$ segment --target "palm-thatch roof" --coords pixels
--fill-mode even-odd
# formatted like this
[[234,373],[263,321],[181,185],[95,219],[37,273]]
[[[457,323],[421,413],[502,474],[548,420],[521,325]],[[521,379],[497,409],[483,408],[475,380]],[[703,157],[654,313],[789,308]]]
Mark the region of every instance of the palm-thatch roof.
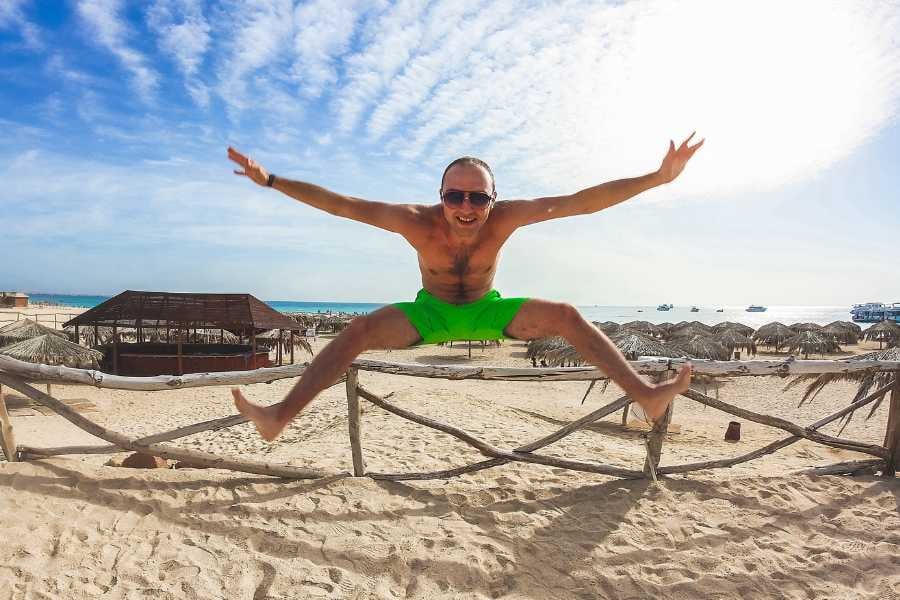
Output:
[[713,332],[712,326],[706,324],[698,320],[694,320],[689,322],[685,321],[680,322],[671,328],[673,331],[680,330],[685,328],[690,327],[709,333]]
[[753,334],[752,339],[758,344],[773,347],[778,350],[784,345],[785,341],[796,335],[796,333],[785,325],[779,322],[773,322],[762,326]]
[[620,330],[622,326],[618,323],[612,321],[608,321],[600,322],[596,321],[592,323],[593,325],[608,335],[616,332]]
[[887,343],[889,347],[900,345],[900,328],[895,321],[885,320],[864,330],[863,337],[866,340],[878,341],[882,343]]
[[717,335],[728,330],[734,330],[746,336],[749,336],[753,334],[754,330],[753,328],[744,324],[736,322],[725,321],[712,326],[712,332]]
[[[64,329],[69,336],[74,340],[81,343],[87,347],[96,347],[113,342],[113,327],[97,327],[95,337],[95,328],[91,327],[86,327],[79,329],[79,340],[75,340],[75,326],[66,326]],[[124,329],[117,330],[122,335],[126,334]]]
[[833,338],[838,342],[842,344],[857,344],[861,333],[861,328],[851,323],[839,321],[835,321],[823,327],[819,333]]
[[858,324],[848,321],[837,320],[830,323],[826,326],[836,326],[848,329],[856,332],[860,337],[862,334],[862,328]]
[[823,326],[819,324],[810,322],[800,322],[792,324],[788,327],[796,332],[809,331],[815,331],[817,332],[822,330]]
[[822,354],[840,351],[838,343],[832,338],[810,330],[805,330],[784,342],[790,352],[795,353],[801,353],[806,357],[813,353]]
[[660,328],[653,324],[647,321],[632,321],[622,324],[620,331],[621,330],[627,330],[641,333],[652,336],[656,336],[661,334]]
[[681,357],[683,353],[680,353],[675,349],[662,343],[655,339],[641,333],[632,331],[624,330],[610,337],[611,340],[622,353],[630,360],[636,360],[641,356],[657,356],[675,358]]
[[217,329],[222,328],[245,335],[271,329],[297,330],[302,329],[297,322],[280,313],[250,294],[223,294],[134,291],[128,290],[69,320],[65,325],[156,328],[174,328],[191,329],[204,328]]
[[33,338],[47,334],[51,334],[58,337],[67,338],[66,332],[47,327],[36,322],[30,319],[24,318],[6,325],[0,328],[0,346],[4,346],[16,342]]
[[[817,394],[829,384],[838,381],[849,381],[858,382],[858,388],[856,393],[849,403],[852,404],[864,398],[874,389],[879,389],[894,382],[895,372],[867,370],[841,373],[832,373],[799,375],[788,383],[783,389],[787,390],[805,381],[810,382],[801,399],[800,405],[815,398]],[[894,347],[851,357],[845,360],[852,361],[900,361],[900,347]],[[880,405],[884,397],[876,400],[867,417],[871,417]],[[841,430],[848,424],[853,415],[851,412],[846,418]]]
[[669,344],[669,346],[684,352],[688,357],[692,358],[716,360],[728,360],[732,352],[710,336],[701,334],[688,338],[678,338]]
[[[258,340],[263,341],[263,347],[268,347],[273,349],[277,347],[279,339],[279,330],[272,330],[256,336]],[[300,335],[293,335],[293,344],[294,348],[298,348],[305,351],[312,356],[313,352],[312,346],[306,338]],[[282,334],[281,337],[281,344],[283,352],[289,352],[291,345],[291,336]]]
[[744,350],[749,354],[756,354],[757,350],[756,345],[753,340],[739,330],[732,328],[727,328],[719,331],[713,338],[726,348],[731,353],[737,350]]
[[530,358],[535,365],[537,361],[544,360],[547,353],[570,345],[566,339],[560,336],[553,336],[549,337],[538,338],[528,341],[526,349],[526,358]]
[[660,332],[663,337],[667,337],[668,333],[675,327],[675,324],[668,322],[664,322],[656,325]]
[[688,339],[698,336],[710,336],[710,331],[704,328],[700,328],[693,324],[688,324],[684,326],[671,329],[668,333],[667,339],[674,341],[675,340]]
[[57,335],[46,334],[11,344],[0,349],[1,354],[20,360],[29,362],[53,365],[62,365],[77,368],[97,368],[99,362],[103,356],[101,352],[83,347],[68,341]]

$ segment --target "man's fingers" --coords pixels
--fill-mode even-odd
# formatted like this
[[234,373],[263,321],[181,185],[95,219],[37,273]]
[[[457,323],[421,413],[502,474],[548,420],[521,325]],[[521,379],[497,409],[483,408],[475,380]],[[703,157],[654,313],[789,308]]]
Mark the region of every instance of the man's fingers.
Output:
[[228,147],[228,158],[233,161],[239,163],[237,164],[245,165],[248,161],[247,157],[238,152],[231,147]]
[[701,147],[705,141],[705,138],[693,146],[689,148],[691,156]]

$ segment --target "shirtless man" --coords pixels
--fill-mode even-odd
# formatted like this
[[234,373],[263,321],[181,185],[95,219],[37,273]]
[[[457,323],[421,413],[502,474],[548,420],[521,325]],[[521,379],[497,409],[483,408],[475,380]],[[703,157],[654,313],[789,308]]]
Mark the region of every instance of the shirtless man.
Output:
[[690,366],[685,366],[674,379],[660,384],[647,383],[630,365],[610,340],[569,304],[528,298],[502,298],[492,286],[501,247],[518,228],[547,220],[594,213],[631,198],[646,190],[673,181],[704,142],[689,146],[693,133],[677,149],[672,141],[659,169],[641,177],[612,181],[568,195],[525,200],[497,201],[493,174],[485,162],[468,156],[455,160],[445,169],[440,186],[440,203],[432,205],[382,203],[342,195],[309,183],[278,177],[231,147],[227,156],[242,168],[234,172],[264,187],[271,187],[301,202],[334,215],[359,221],[403,236],[417,252],[423,287],[413,302],[390,305],[357,318],[318,354],[282,402],[268,406],[253,404],[236,388],[232,390],[238,411],[253,422],[264,440],[274,440],[294,417],[322,391],[337,380],[360,353],[372,349],[404,348],[419,343],[434,343],[455,339],[486,340],[506,337],[525,340],[548,336],[564,336],[589,363],[601,369],[654,419],[662,415],[674,397],[687,389],[691,376]]

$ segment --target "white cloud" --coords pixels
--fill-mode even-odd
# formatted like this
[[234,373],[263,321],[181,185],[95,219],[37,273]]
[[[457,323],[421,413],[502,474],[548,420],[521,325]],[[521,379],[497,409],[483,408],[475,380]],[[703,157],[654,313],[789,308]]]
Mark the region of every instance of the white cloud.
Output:
[[343,59],[344,74],[334,89],[337,130],[349,134],[367,133],[369,141],[404,159],[438,165],[459,154],[477,152],[496,162],[512,184],[509,191],[540,193],[571,190],[614,177],[641,174],[657,167],[668,141],[697,130],[710,141],[678,183],[656,197],[670,197],[672,193],[699,195],[769,189],[814,176],[857,148],[896,117],[900,92],[900,5],[880,2],[836,3],[765,1],[742,5],[704,0],[675,3],[656,0],[608,5],[573,0],[527,6],[499,1],[479,6],[447,3],[398,2],[362,24],[359,49]]
[[414,51],[422,42],[423,29],[421,18],[427,8],[426,0],[401,0],[374,17],[366,23],[361,34],[362,49],[344,59],[347,83],[339,90],[336,106],[339,131],[349,132],[356,126],[362,114],[379,96],[392,79],[410,59]]
[[[230,3],[224,12],[224,18],[227,22],[219,33],[225,37],[226,59],[220,64],[218,76],[220,82],[218,92],[227,105],[233,119],[238,119],[244,110],[256,111],[256,99],[270,92],[277,83],[276,67],[282,60],[293,29],[291,0],[250,0]],[[260,90],[248,90],[247,78],[252,75],[256,78],[255,87]]]
[[18,28],[24,44],[26,48],[33,50],[38,50],[43,49],[44,45],[42,31],[38,26],[28,20],[25,14],[24,7],[28,0],[4,0],[0,5],[0,30]]
[[209,103],[209,90],[199,77],[199,70],[209,47],[211,38],[210,34],[211,28],[202,12],[202,6],[199,0],[158,0],[147,9],[148,25],[159,37],[159,46],[163,52],[173,58],[185,78],[187,90],[197,104],[206,107]]
[[120,17],[121,5],[120,0],[80,0],[77,7],[80,16],[90,30],[90,36],[113,54],[131,74],[132,84],[141,99],[146,102],[153,101],[159,81],[159,75],[149,65],[145,56],[128,45],[126,39],[129,34],[128,27]]
[[293,68],[294,75],[299,79],[303,93],[310,97],[318,97],[327,86],[334,84],[337,80],[336,59],[346,52],[357,21],[360,17],[357,11],[362,2],[355,0],[336,2],[332,0],[314,0],[310,2],[298,4],[294,14],[295,31],[294,38],[294,48],[296,56]]

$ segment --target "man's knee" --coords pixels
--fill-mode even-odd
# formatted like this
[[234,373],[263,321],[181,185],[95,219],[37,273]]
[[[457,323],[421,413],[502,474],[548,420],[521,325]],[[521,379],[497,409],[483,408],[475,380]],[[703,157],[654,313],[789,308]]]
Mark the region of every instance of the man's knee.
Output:
[[370,315],[363,315],[354,318],[341,334],[347,337],[347,341],[354,345],[362,348],[366,345],[366,341],[371,338],[372,324]]
[[580,313],[576,307],[567,303],[556,303],[554,306],[554,320],[558,323],[559,335],[565,336],[579,326],[583,319]]

